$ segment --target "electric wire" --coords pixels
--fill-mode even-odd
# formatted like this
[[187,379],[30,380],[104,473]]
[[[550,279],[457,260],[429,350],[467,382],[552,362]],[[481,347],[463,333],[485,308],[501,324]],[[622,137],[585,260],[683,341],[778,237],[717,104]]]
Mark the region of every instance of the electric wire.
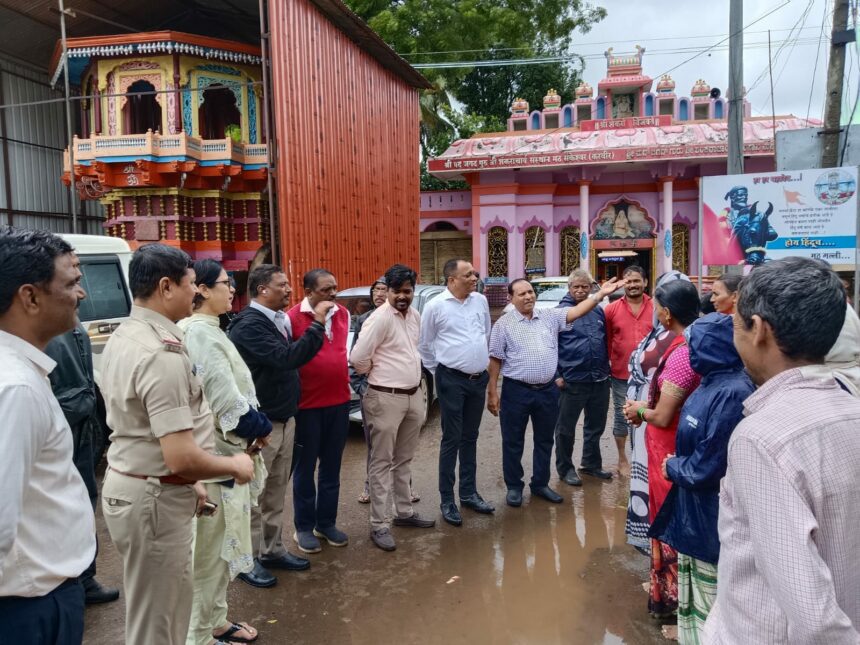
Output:
[[[466,53],[486,53],[510,51],[533,51],[534,47],[510,47],[504,48],[454,50],[402,53],[397,54],[404,58],[419,56],[461,54]],[[717,34],[688,36],[677,36],[630,39],[641,43],[659,41],[699,40],[705,38],[719,38],[727,35],[726,33]],[[617,45],[617,41],[572,42],[571,45],[578,48],[594,46],[611,45]],[[766,34],[768,30],[760,30],[756,31],[745,31],[746,35],[761,34]],[[794,30],[787,27],[769,30],[775,33]],[[818,29],[819,25],[804,27],[805,30]]]
[[[679,68],[720,45],[730,38],[732,34],[730,34],[711,46],[706,48],[660,74],[658,78]],[[743,27],[741,31],[743,32],[751,26],[758,23],[779,10],[790,4],[790,0],[785,2],[772,9]],[[548,137],[564,129],[564,125],[545,133],[538,141],[543,141]],[[517,153],[528,145],[533,145],[538,142],[532,142],[529,144],[523,143],[512,151],[505,153],[509,155]],[[500,155],[491,153],[489,157],[495,157]]]
[[[582,60],[597,60],[605,58],[605,53],[577,54],[566,54],[548,56],[510,59],[490,59],[450,61],[429,63],[415,63],[410,65],[416,69],[448,69],[490,67],[499,67],[567,62],[577,59]],[[649,57],[671,55],[728,51],[728,45],[712,46],[705,47],[684,47],[648,50]],[[777,44],[785,45],[791,43],[805,45],[817,44],[821,42],[820,36],[798,39],[773,41]],[[767,40],[744,44],[744,50],[748,51],[768,48]]]
[[[818,64],[821,48],[821,44],[819,41],[819,46],[817,47],[815,60],[812,77],[812,82],[810,88],[807,111],[806,114],[806,119],[808,122],[814,89]],[[822,39],[825,35],[824,29],[827,22],[827,8],[828,0],[823,0],[823,14],[821,24],[821,30],[819,38]]]
[[[802,13],[791,29],[787,37],[782,40],[772,59],[778,62],[783,51],[791,42],[796,41],[800,33],[798,26],[801,30],[806,19],[814,3],[814,0],[810,0]],[[752,91],[757,87],[769,76],[771,65],[770,63],[763,67],[762,71],[758,74],[753,82],[749,87],[748,92]],[[798,29],[797,34],[793,33]]]

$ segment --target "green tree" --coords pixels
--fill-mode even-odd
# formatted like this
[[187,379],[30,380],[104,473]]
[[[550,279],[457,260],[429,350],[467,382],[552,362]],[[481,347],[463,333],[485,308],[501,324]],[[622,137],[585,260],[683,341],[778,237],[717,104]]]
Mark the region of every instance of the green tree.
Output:
[[[503,123],[510,115],[510,106],[515,98],[522,98],[529,102],[530,109],[541,109],[543,98],[549,89],[554,89],[561,96],[562,104],[571,103],[580,78],[578,71],[572,63],[551,63],[532,65],[518,65],[495,67],[476,67],[464,77],[458,86],[456,97],[468,112],[495,117]],[[510,59],[507,52],[497,52],[487,58]],[[535,52],[535,57],[547,57],[547,52]]]
[[[575,31],[587,32],[593,24],[605,17],[607,11],[582,0],[346,0],[346,4],[363,19],[396,51],[414,64],[480,59],[495,49],[526,54],[541,49],[551,51],[567,51]],[[469,72],[469,68],[424,70],[431,82],[440,76],[446,77],[449,89],[456,95],[458,82]]]
[[[412,64],[497,59],[528,58],[569,51],[574,31],[585,32],[606,15],[606,10],[583,0],[345,0],[346,4],[363,19],[396,51]],[[471,137],[475,132],[503,131],[513,97],[524,97],[533,108],[540,107],[542,98],[549,88],[555,88],[565,102],[570,101],[578,76],[572,64],[555,63],[538,65],[473,68],[467,67],[422,69],[422,73],[434,84],[434,89],[421,92],[421,123],[422,189],[440,188],[444,184],[426,173],[426,159],[441,154],[455,139]],[[464,105],[463,114],[452,108],[451,96]]]
[[438,129],[426,138],[422,137],[421,148],[421,190],[451,190],[467,188],[467,184],[462,181],[443,181],[429,174],[426,164],[427,159],[442,154],[455,139],[467,139],[477,133],[488,132],[498,132],[504,129],[503,122],[493,116],[487,117],[470,113],[466,114],[460,112],[449,106],[443,108],[443,119],[448,127]]

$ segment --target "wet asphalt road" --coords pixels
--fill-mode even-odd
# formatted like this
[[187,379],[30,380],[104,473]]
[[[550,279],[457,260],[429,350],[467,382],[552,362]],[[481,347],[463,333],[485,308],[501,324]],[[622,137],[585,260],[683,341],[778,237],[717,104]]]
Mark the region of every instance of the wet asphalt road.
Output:
[[[415,508],[422,515],[438,518],[435,529],[393,528],[398,550],[385,554],[369,542],[368,507],[355,501],[363,486],[366,451],[360,428],[351,433],[344,456],[338,525],[351,536],[347,548],[324,547],[307,572],[275,572],[280,582],[272,589],[260,590],[235,580],[227,592],[232,621],[247,621],[259,629],[261,644],[515,644],[665,644],[656,625],[648,616],[642,582],[647,579],[647,559],[625,544],[626,480],[606,482],[586,477],[583,488],[571,488],[553,478],[551,485],[566,498],[559,506],[529,496],[527,486],[522,508],[506,507],[498,420],[485,412],[478,447],[478,488],[483,497],[498,507],[494,516],[483,516],[463,508],[464,527],[455,528],[442,522],[438,509],[437,462],[440,431],[438,404],[423,431],[413,468],[414,489],[422,498]],[[91,645],[123,643],[124,601],[87,609],[85,643]],[[105,584],[121,586],[121,564],[98,512],[100,547],[97,578]],[[616,452],[610,428],[601,442],[605,468],[615,466]],[[524,459],[526,479],[530,476],[531,444],[529,431]],[[291,525],[285,528],[285,544],[296,554]]]

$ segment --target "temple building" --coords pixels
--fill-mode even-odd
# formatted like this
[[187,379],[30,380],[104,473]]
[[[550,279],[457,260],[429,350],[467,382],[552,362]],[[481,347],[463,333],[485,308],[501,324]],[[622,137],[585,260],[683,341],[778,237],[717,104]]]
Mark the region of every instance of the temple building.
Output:
[[[79,99],[78,133],[73,142],[74,183],[82,199],[99,200],[106,210],[105,233],[128,240],[133,248],[143,243],[159,240],[186,250],[195,259],[211,257],[222,261],[228,270],[245,270],[261,245],[269,240],[268,201],[261,195],[266,186],[267,148],[261,125],[260,49],[254,46],[190,34],[168,31],[68,39],[69,82],[85,98]],[[64,72],[59,44],[52,63],[55,81]],[[70,158],[66,151],[63,182],[71,182]]]
[[[234,274],[241,296],[250,262],[266,257],[283,265],[294,288],[307,270],[322,266],[334,272],[342,286],[366,285],[396,261],[418,267],[419,127],[418,91],[431,85],[343,3],[324,0],[293,0],[270,4],[266,18],[271,27],[268,38],[269,92],[263,93],[263,53],[260,46],[174,31],[68,38],[69,81],[76,95],[77,135],[65,157],[64,182],[72,183],[83,200],[97,200],[105,207],[105,233],[127,239],[133,248],[153,240],[185,249],[194,259],[215,258]],[[54,83],[61,79],[64,68],[61,43],[57,44],[51,66]],[[274,136],[266,140],[266,102]]]
[[[688,97],[675,94],[675,82],[666,74],[656,82],[642,72],[643,47],[632,54],[616,55],[611,48],[606,53],[607,73],[595,90],[584,81],[576,90],[574,103],[562,106],[558,93],[551,88],[543,100],[543,110],[531,110],[526,100],[514,100],[506,132],[477,134],[470,139],[455,141],[442,155],[429,161],[428,170],[439,179],[464,179],[472,190],[422,193],[420,214],[422,249],[434,247],[435,261],[422,258],[422,274],[438,270],[447,258],[440,249],[462,254],[467,250],[487,283],[490,300],[504,301],[504,284],[521,276],[565,275],[582,265],[600,280],[620,275],[626,265],[641,264],[652,277],[674,267],[692,275],[698,274],[698,178],[726,174],[728,103],[719,90],[698,79]],[[746,172],[775,171],[774,131],[804,128],[816,123],[791,116],[751,117],[749,103],[744,101],[743,139]]]

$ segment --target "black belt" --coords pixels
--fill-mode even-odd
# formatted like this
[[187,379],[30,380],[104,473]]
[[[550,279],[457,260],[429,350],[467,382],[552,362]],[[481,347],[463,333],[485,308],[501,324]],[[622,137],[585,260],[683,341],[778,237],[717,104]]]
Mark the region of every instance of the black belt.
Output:
[[541,384],[532,384],[508,377],[504,377],[504,382],[511,382],[530,389],[535,390],[540,390],[545,389],[550,386],[554,384],[554,380],[551,380],[545,383]]
[[374,390],[390,394],[394,394],[413,395],[418,391],[419,387],[417,386],[408,389],[385,387],[372,384],[369,384],[368,387]]
[[450,372],[470,380],[477,380],[484,376],[487,372],[484,370],[478,373],[468,373],[452,368],[439,364],[439,366]]

